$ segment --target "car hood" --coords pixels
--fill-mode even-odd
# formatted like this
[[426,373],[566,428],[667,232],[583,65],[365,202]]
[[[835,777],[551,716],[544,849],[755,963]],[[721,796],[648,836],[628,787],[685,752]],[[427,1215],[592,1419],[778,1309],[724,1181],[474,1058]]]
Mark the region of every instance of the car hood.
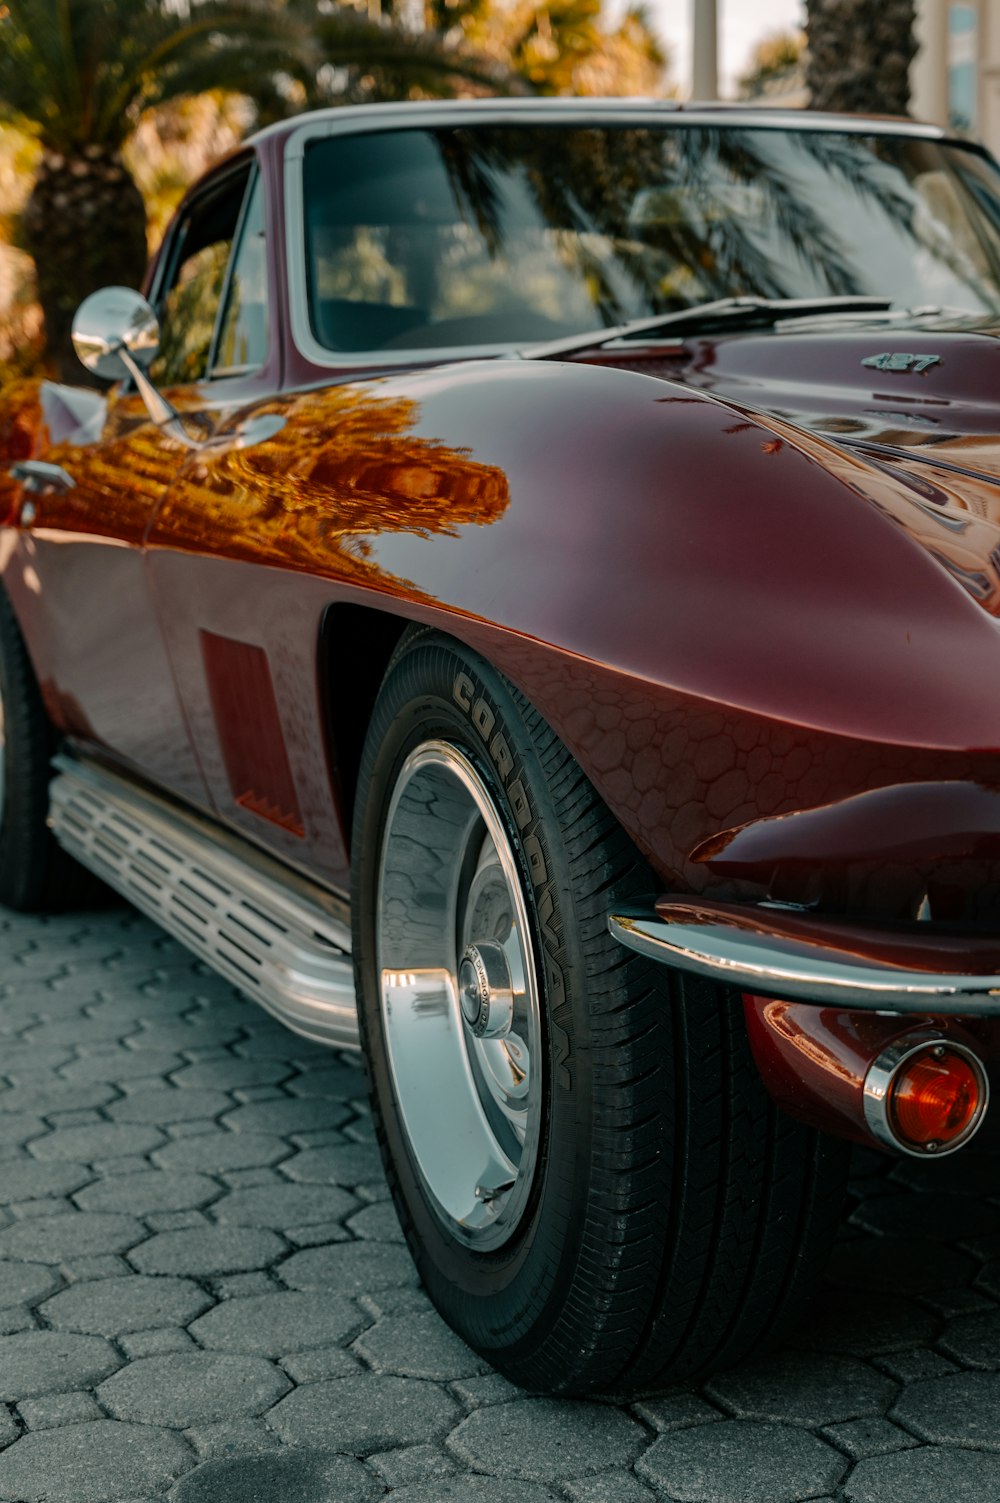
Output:
[[1000,615],[1000,320],[971,319],[944,329],[940,320],[902,327],[894,323],[831,329],[828,324],[688,340],[676,350],[628,360],[628,365],[708,393],[765,423],[782,439],[804,450],[893,519],[991,614]]
[[958,327],[941,328],[939,322],[902,327],[897,324],[876,324],[835,331],[817,324],[801,332],[776,331],[689,342],[677,364],[675,379],[772,414],[838,443],[894,453],[1000,480],[1000,321],[968,320]]

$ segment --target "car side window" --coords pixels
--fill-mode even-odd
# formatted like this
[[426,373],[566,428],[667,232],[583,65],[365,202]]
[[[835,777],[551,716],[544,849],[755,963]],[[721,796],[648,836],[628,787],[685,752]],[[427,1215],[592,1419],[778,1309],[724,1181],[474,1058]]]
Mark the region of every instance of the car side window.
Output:
[[211,376],[218,377],[243,375],[258,369],[266,359],[268,343],[267,268],[263,189],[259,173],[251,184],[226,292],[217,341],[211,364]]
[[156,302],[161,329],[160,349],[149,370],[154,382],[167,387],[199,381],[207,375],[213,340],[231,252],[247,188],[248,172],[224,178],[191,203],[176,231],[165,280]]

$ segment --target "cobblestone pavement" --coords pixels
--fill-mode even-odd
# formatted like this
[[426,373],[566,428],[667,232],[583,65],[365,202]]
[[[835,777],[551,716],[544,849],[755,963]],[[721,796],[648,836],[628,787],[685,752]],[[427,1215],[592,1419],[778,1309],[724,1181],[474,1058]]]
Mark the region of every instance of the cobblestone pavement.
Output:
[[10,1503],[132,1503],[166,1496],[181,1503],[357,1503],[389,1496],[397,1503],[637,1503],[653,1499],[762,1503],[834,1497],[844,1503],[1000,1501],[1000,1155],[988,1151],[924,1168],[858,1154],[852,1208],[831,1261],[830,1280],[794,1345],[696,1388],[653,1395],[629,1405],[527,1397],[492,1372],[445,1327],[417,1286],[380,1174],[358,1061],[307,1044],[273,1022],[127,908],[51,921],[0,918],[0,1498]]

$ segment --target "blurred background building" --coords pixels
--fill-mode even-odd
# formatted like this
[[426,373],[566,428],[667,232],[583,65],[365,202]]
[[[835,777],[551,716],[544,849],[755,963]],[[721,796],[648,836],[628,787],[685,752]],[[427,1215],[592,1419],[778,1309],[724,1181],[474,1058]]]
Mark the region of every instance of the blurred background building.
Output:
[[[981,138],[996,154],[1000,155],[1000,0],[915,0],[917,51],[911,70],[911,112],[915,117],[946,124]],[[690,35],[689,95],[693,98],[714,98],[735,92],[754,102],[803,108],[808,102],[803,56],[805,41],[805,4],[791,5],[785,0],[761,0],[754,8],[761,34],[733,88],[726,74],[723,52],[728,27],[746,24],[745,0],[688,0]],[[677,16],[677,1],[661,0],[653,9],[671,41],[670,10]]]

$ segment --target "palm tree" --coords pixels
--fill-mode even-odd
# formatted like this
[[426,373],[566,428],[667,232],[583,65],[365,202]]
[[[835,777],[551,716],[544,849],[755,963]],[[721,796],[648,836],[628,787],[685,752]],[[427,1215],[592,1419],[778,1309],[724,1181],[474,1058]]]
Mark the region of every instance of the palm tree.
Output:
[[[458,75],[488,85],[496,73],[428,32],[415,37],[368,19],[348,6],[321,6],[314,0],[47,0],[5,0],[0,6],[0,116],[34,132],[42,146],[41,164],[21,219],[21,242],[35,260],[50,359],[65,380],[80,378],[69,340],[73,314],[82,298],[99,286],[114,283],[138,285],[146,264],[146,212],[141,194],[121,155],[123,146],[146,108],[210,88],[226,88],[290,108],[311,100],[294,99],[294,82],[339,79],[381,68],[397,78],[409,76],[419,88],[444,87]],[[281,93],[276,80],[291,80],[293,97]]]
[[909,68],[918,48],[915,36],[915,0],[806,0],[807,68],[806,80],[813,109],[906,115],[910,99]]

